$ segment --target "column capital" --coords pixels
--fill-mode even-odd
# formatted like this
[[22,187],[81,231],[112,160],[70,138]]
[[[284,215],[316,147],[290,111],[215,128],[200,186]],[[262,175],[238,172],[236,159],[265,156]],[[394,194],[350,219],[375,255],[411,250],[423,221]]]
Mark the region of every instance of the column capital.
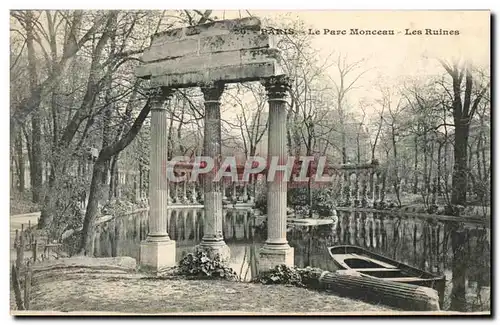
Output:
[[151,88],[147,90],[147,95],[152,101],[152,110],[165,110],[166,108],[164,104],[172,95],[174,91],[175,90],[170,88],[164,87],[154,87],[156,88]]
[[225,88],[225,84],[222,82],[211,82],[213,83],[201,84],[200,87],[204,97],[205,102],[219,102]]
[[268,98],[272,100],[273,99],[284,99],[288,90],[290,89],[291,85],[291,81],[289,77],[285,75],[281,75],[279,76],[274,76],[263,80],[262,83],[266,90]]

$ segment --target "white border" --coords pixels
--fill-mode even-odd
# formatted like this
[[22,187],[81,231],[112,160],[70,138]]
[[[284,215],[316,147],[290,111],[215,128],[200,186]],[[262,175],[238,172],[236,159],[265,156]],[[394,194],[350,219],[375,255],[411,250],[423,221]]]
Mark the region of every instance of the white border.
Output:
[[[9,111],[9,59],[8,55],[9,37],[8,27],[9,21],[9,9],[147,9],[180,9],[191,8],[236,9],[277,9],[282,10],[368,9],[374,10],[391,9],[402,9],[406,10],[415,9],[454,9],[458,10],[465,9],[489,9],[499,14],[500,1],[486,0],[463,1],[465,0],[444,1],[440,2],[433,0],[407,1],[384,1],[356,0],[328,2],[324,1],[304,1],[298,2],[288,1],[279,3],[266,0],[253,0],[248,2],[246,8],[240,7],[235,7],[235,2],[227,0],[214,2],[197,0],[171,1],[164,2],[147,0],[135,1],[126,0],[111,2],[95,1],[89,0],[76,2],[48,0],[42,1],[24,1],[3,1],[0,13],[4,27],[1,31],[2,43],[4,49],[1,53],[4,57],[2,64],[3,85],[0,89],[2,93],[2,106],[4,117],[0,119],[1,147],[3,154],[0,161],[2,173],[1,189],[4,194],[0,196],[5,235],[3,236],[2,255],[2,260],[7,261],[9,255],[7,229],[9,229],[9,201],[7,193],[9,192],[9,178],[8,174],[9,164],[9,119],[7,115]],[[9,296],[9,287],[8,266],[6,262],[2,270],[2,295],[0,305],[3,311],[2,315],[7,318],[2,320],[11,323],[15,318],[8,316]],[[455,322],[457,318],[448,319],[426,319],[425,322]],[[346,321],[339,319],[321,319],[325,321],[338,323]],[[496,235],[500,222],[496,221],[494,231]],[[94,318],[85,321],[101,322],[101,319]],[[257,319],[258,322],[268,322],[268,319]],[[497,191],[495,201],[500,203],[498,199],[500,195]],[[496,253],[495,261],[499,261],[498,252],[495,248]],[[498,140],[496,128],[494,128],[495,140]],[[493,91],[498,94],[498,83]],[[359,319],[349,322],[367,322]],[[178,320],[168,319],[169,322],[178,322]],[[66,319],[64,321],[75,321],[75,319]],[[309,321],[306,319],[298,319],[298,321]],[[139,323],[143,320],[132,320]],[[474,321],[468,318],[467,322]],[[245,2],[239,2],[241,6]],[[279,319],[271,319],[275,322]],[[211,321],[222,321],[219,319]],[[198,322],[201,320],[190,320]],[[397,319],[401,321],[405,319]]]

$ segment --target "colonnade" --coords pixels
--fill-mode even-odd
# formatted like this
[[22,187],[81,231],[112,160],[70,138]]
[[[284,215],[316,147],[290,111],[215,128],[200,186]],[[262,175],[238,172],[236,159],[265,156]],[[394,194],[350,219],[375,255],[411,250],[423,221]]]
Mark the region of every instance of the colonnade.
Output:
[[[169,183],[166,179],[163,167],[168,162],[167,141],[167,121],[169,117],[166,105],[173,93],[172,89],[160,87],[150,89],[151,113],[150,185],[149,190],[150,203],[149,224],[149,232],[145,241],[141,243],[141,265],[155,270],[175,265],[175,242],[168,235],[166,222],[168,206],[173,204],[173,196],[178,199],[179,195],[171,196]],[[214,168],[207,173],[201,175],[204,212],[205,212],[204,235],[198,247],[213,256],[218,255],[224,260],[230,258],[229,249],[224,240],[222,231],[223,203],[226,192],[222,181],[218,181],[215,176],[221,164],[221,125],[220,102],[225,86],[221,81],[206,85],[201,85],[205,106],[203,156],[210,157],[214,160]],[[278,170],[273,180],[268,181],[268,217],[268,231],[266,243],[260,253],[260,268],[265,269],[280,264],[293,265],[293,249],[288,244],[286,237],[286,221],[287,183],[283,178],[285,170]],[[262,83],[266,90],[269,105],[268,150],[269,157],[277,157],[279,165],[285,166],[287,161],[286,135],[287,125],[286,95],[291,82],[287,76],[277,76],[264,79]],[[181,200],[190,200],[187,196],[187,183],[182,188]],[[179,193],[179,187],[175,187],[175,191]],[[192,193],[196,193],[195,187]]]

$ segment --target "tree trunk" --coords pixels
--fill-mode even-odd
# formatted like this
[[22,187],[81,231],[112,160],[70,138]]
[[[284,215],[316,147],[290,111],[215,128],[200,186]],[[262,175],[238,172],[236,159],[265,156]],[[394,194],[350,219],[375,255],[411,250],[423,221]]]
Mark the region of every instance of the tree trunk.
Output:
[[452,284],[451,301],[450,310],[461,311],[466,311],[466,291],[465,287],[466,273],[467,266],[466,265],[466,256],[465,251],[466,235],[464,230],[453,229],[451,233],[453,257],[452,270]]
[[141,162],[139,165],[139,196],[141,200],[143,197],[143,188],[144,184],[143,177],[144,179],[143,172],[143,168]]
[[423,145],[424,169],[423,167],[423,169],[424,189],[422,194],[424,195],[426,201],[427,201],[429,190],[430,188],[428,176],[428,160],[429,162],[428,155],[428,149],[427,136],[428,135],[424,134]]
[[174,120],[171,116],[170,121],[170,122],[167,139],[168,147],[168,155],[167,153],[168,160],[171,160],[173,158],[174,150],[173,136],[172,134],[173,126],[173,122]]
[[346,141],[346,137],[345,130],[343,130],[342,133],[341,137],[342,151],[342,163],[345,164],[347,163],[347,156]]
[[116,197],[116,187],[118,182],[117,179],[117,169],[116,171],[117,156],[116,156],[112,158],[109,170],[110,177],[109,186],[109,190],[108,199],[111,200],[111,199]]
[[361,162],[361,157],[360,140],[360,136],[359,131],[358,131],[356,139],[357,153],[357,163],[360,164]]
[[81,240],[79,249],[81,253],[88,253],[91,245],[93,230],[93,225],[98,212],[98,200],[101,190],[101,184],[102,174],[105,169],[105,163],[124,149],[135,139],[150,111],[150,101],[149,99],[135,120],[128,132],[118,141],[113,144],[101,149],[98,157],[94,165],[90,189],[88,203],[84,220]]
[[25,189],[25,162],[23,152],[23,142],[22,137],[20,132],[18,132],[18,135],[15,140],[15,148],[17,164],[17,173],[19,182],[18,184],[18,188],[19,192],[23,193]]
[[[32,130],[31,134],[32,138],[32,159],[30,162],[30,167],[32,183],[32,199],[34,203],[39,203],[41,199],[41,195],[43,179],[42,172],[43,174],[42,147],[41,143],[42,139],[41,121],[39,103],[34,108],[32,113],[31,122]],[[29,83],[31,92],[35,92],[38,85],[36,61],[36,55],[34,47],[34,18],[32,12],[28,10],[26,21],[26,40],[28,59]]]
[[118,197],[118,186],[119,182],[118,177],[118,164],[117,166],[118,160],[118,154],[111,159],[111,166],[109,170],[110,177],[109,182],[109,199],[116,198]]
[[415,136],[414,141],[415,146],[414,150],[415,154],[414,159],[414,175],[413,190],[413,194],[418,194],[418,150],[418,138],[419,137]]
[[480,153],[481,148],[482,144],[482,132],[480,132],[478,138],[476,148],[476,160],[477,164],[476,166],[478,177],[478,179],[482,181],[483,179],[481,162]]
[[292,140],[291,131],[290,131],[292,127],[290,124],[290,118],[292,114],[287,114],[287,146],[289,155],[291,156],[293,155],[292,148]]
[[393,149],[394,167],[394,188],[399,207],[401,207],[400,188],[399,169],[399,165],[397,152],[396,135],[394,125],[393,123],[391,127],[392,133],[392,145]]
[[455,130],[454,162],[452,181],[452,197],[451,201],[452,205],[466,205],[467,188],[468,178],[467,176],[468,162],[467,146],[469,129],[469,124],[460,123],[456,123]]
[[100,161],[98,160],[94,166],[89,194],[89,198],[84,221],[83,225],[81,241],[80,246],[80,253],[86,255],[92,256],[94,252],[91,252],[91,245],[95,220],[95,219],[98,214],[98,204],[102,185],[101,181],[105,168],[105,161]]
[[442,156],[443,143],[439,142],[438,149],[437,168],[437,195],[440,196],[442,195],[442,188],[441,184],[442,178],[442,168],[441,164]]

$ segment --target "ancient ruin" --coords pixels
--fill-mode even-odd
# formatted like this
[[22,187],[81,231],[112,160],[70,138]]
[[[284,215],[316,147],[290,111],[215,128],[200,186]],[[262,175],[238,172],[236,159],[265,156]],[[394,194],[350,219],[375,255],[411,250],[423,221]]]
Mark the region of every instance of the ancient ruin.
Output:
[[[144,52],[142,59],[144,63],[135,71],[138,77],[150,80],[151,98],[154,102],[151,115],[150,204],[150,229],[147,239],[141,245],[141,265],[157,269],[175,264],[175,244],[166,231],[167,209],[169,202],[168,183],[162,173],[161,166],[168,160],[166,139],[167,125],[167,112],[166,107],[169,97],[175,88],[200,87],[205,101],[204,156],[212,157],[216,163],[221,154],[221,136],[220,99],[226,83],[261,81],[266,89],[269,103],[269,133],[268,154],[278,158],[282,165],[286,159],[286,93],[290,82],[279,65],[279,50],[274,46],[272,36],[260,33],[261,23],[258,18],[250,17],[241,19],[218,21],[200,25],[175,29],[153,35],[151,47]],[[260,267],[265,269],[278,264],[294,265],[293,250],[288,244],[286,238],[286,209],[287,183],[277,179],[268,183],[268,237],[264,247],[260,253]],[[228,258],[229,251],[222,234],[222,218],[223,198],[221,182],[207,181],[203,185],[205,219],[204,235],[199,247],[212,253]],[[205,179],[213,180],[213,174],[204,175]]]

